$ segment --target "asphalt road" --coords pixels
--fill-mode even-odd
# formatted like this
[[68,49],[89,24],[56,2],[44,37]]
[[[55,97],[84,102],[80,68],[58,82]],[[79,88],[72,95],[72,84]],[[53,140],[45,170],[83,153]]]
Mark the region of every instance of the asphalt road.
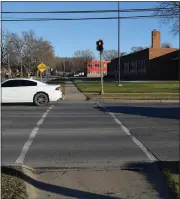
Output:
[[[141,150],[121,128],[113,119],[110,115],[104,112],[93,102],[70,102],[63,101],[53,104],[52,108],[44,119],[37,132],[32,143],[28,149],[23,162],[25,164],[34,167],[92,167],[118,167],[128,162],[150,161],[147,157]],[[179,152],[178,148],[179,142],[179,130],[177,116],[177,109],[178,105],[168,105],[150,104],[132,105],[112,103],[103,104],[120,119],[131,131],[139,139],[161,160],[175,160],[179,159]],[[36,107],[29,105],[2,105],[2,164],[14,164],[22,152],[23,146],[29,139],[31,133],[44,113],[50,106],[42,107]],[[156,107],[154,108],[142,108],[138,106],[149,107]]]
[[119,120],[130,130],[131,134],[138,138],[159,160],[164,161],[175,161],[179,160],[179,133],[180,109],[178,103],[141,103],[123,103],[125,104],[119,103],[106,103],[108,102],[102,104],[111,112],[114,113]]

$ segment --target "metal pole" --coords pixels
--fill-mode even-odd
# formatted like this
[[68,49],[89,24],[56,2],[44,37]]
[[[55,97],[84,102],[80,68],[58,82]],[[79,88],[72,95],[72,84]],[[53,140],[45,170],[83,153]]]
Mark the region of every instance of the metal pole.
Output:
[[64,76],[65,74],[65,59],[64,61]]
[[23,73],[22,60],[22,50],[21,52],[20,60],[21,72],[21,79],[23,77]]
[[9,74],[8,78],[10,79],[10,67],[9,58],[9,54],[7,55],[8,67]]
[[120,67],[120,19],[119,4],[119,0],[118,2],[118,86],[121,86],[120,81],[120,72],[121,74]]
[[102,65],[101,61],[102,63],[101,59],[102,61],[102,51],[100,51],[100,63],[101,77],[101,95],[105,94],[104,93],[103,82],[103,76]]

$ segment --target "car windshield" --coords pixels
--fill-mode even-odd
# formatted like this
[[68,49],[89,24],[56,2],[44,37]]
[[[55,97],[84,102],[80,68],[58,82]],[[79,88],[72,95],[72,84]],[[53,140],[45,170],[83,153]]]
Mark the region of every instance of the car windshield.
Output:
[[39,84],[43,85],[47,85],[47,83],[37,80],[33,80]]

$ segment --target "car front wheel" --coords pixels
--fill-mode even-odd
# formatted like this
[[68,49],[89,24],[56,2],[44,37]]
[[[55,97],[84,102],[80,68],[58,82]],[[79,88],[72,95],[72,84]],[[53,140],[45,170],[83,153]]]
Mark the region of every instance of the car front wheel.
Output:
[[47,94],[40,92],[41,93],[37,93],[34,97],[34,104],[38,106],[42,106],[48,104],[49,101],[48,98]]

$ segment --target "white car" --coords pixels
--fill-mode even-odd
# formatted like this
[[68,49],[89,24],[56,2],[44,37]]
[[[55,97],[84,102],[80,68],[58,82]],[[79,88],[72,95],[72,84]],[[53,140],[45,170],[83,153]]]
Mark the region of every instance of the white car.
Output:
[[2,99],[2,103],[33,103],[38,106],[41,106],[46,104],[49,102],[57,101],[62,98],[62,93],[60,89],[60,85],[49,85],[40,81],[35,80],[33,79],[19,78],[15,78],[13,79],[9,79],[1,83]]

